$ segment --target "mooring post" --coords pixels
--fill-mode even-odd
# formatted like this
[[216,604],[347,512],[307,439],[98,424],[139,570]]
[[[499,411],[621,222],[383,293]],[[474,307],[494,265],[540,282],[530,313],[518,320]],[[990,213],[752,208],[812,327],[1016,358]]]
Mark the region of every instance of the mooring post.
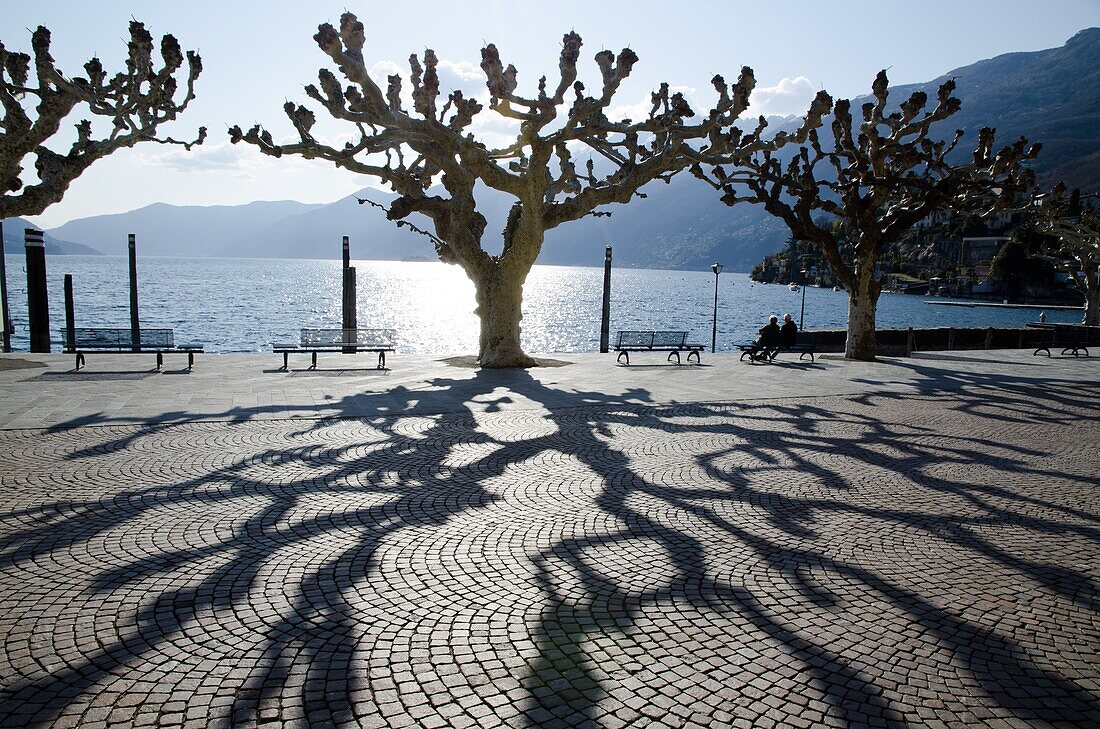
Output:
[[990,349],[992,344],[993,334],[993,329],[990,327],[987,329],[984,344],[984,349]]
[[43,231],[25,227],[24,235],[26,260],[28,307],[28,323],[30,343],[30,352],[35,353],[51,353],[51,346],[49,330],[49,308],[47,286],[44,235]]
[[141,338],[138,302],[137,272],[136,259],[136,235],[131,232],[128,236],[129,271],[130,311],[131,333],[131,342],[134,351],[139,351]]
[[349,267],[344,270],[344,277],[343,290],[344,294],[343,309],[343,324],[345,343],[344,352],[354,354],[356,350],[355,346],[357,323],[356,271],[355,267]]
[[913,328],[909,326],[906,348],[906,357],[911,356],[915,348],[915,336]]
[[13,329],[10,317],[7,289],[5,249],[3,235],[3,221],[0,219],[0,338],[2,338],[2,352],[7,353],[11,352],[11,336]]
[[[347,330],[355,326],[351,322],[354,317],[353,311],[349,309],[349,301],[355,297],[349,297],[348,273],[350,268],[350,237],[345,235],[342,239],[341,299],[342,303],[342,313],[341,318],[344,340],[348,339],[350,335]],[[354,349],[344,346],[343,353],[353,353]]]
[[73,282],[71,274],[65,274],[64,278],[65,320],[66,324],[65,333],[66,331],[64,347],[72,351],[75,350],[75,312],[73,290]]
[[948,336],[947,349],[950,351],[954,349],[955,329],[951,327],[948,332]]
[[612,246],[607,245],[605,249],[604,274],[603,283],[602,305],[600,339],[600,353],[606,353],[609,351],[609,329],[610,307],[611,279],[612,253]]

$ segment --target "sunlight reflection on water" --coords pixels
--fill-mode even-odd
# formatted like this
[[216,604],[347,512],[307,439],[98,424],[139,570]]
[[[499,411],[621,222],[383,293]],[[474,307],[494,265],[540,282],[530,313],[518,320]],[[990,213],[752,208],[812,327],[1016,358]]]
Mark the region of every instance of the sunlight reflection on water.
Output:
[[[203,342],[208,352],[269,351],[273,342],[296,342],[299,328],[340,326],[340,261],[324,260],[139,258],[139,294],[142,325],[175,328],[177,343]],[[459,268],[436,262],[352,261],[357,270],[358,320],[360,327],[386,327],[398,330],[399,352],[437,354],[475,353],[478,332],[473,285]],[[596,351],[598,347],[602,268],[535,266],[524,288],[523,345],[528,352]],[[709,345],[715,280],[711,271],[616,269],[612,275],[612,329],[688,329],[692,341]],[[50,256],[47,263],[52,333],[58,343],[64,326],[63,274],[73,274],[77,326],[129,327],[127,263],[125,257]],[[735,343],[753,337],[768,315],[789,312],[798,320],[801,295],[779,285],[753,285],[746,274],[723,273],[719,279],[717,349],[731,350]],[[1016,326],[1038,318],[1035,310],[927,306],[925,297],[883,294],[878,312],[881,327],[932,326]],[[811,287],[806,293],[806,328],[843,328],[846,320],[846,294]],[[23,255],[7,255],[10,306],[17,330],[12,344],[17,351],[27,351],[25,274]],[[1047,321],[1079,322],[1078,311],[1047,311]]]

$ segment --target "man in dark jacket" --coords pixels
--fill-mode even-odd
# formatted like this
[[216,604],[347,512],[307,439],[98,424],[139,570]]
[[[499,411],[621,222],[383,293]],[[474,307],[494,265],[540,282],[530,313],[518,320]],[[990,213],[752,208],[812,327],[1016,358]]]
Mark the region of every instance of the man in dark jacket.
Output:
[[754,359],[761,359],[766,360],[772,358],[779,347],[780,339],[780,329],[777,323],[778,317],[774,315],[770,315],[768,324],[763,327],[759,330],[759,337],[756,343],[759,348],[758,354],[754,355]]

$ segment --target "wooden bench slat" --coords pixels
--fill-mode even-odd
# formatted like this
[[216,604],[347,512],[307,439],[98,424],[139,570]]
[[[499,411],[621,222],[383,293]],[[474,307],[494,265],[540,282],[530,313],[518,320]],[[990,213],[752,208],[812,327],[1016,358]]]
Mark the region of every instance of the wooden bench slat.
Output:
[[[107,348],[130,349],[134,347],[130,329],[75,327],[73,331],[74,341],[67,344],[82,348]],[[174,335],[172,329],[142,329],[140,333],[140,348],[172,348],[174,344]]]
[[300,330],[300,344],[301,348],[324,347],[349,347],[353,346],[372,347],[392,347],[396,338],[396,331],[392,329],[326,329],[304,328]]

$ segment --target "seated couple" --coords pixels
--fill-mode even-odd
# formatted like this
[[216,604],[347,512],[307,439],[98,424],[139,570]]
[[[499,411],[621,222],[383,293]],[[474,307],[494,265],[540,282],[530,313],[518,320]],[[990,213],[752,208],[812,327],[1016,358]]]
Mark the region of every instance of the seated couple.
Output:
[[774,315],[770,316],[769,323],[760,329],[756,344],[759,348],[759,355],[753,355],[757,359],[772,359],[780,349],[793,346],[797,338],[798,327],[794,324],[792,314],[784,314],[784,323],[781,328],[778,324],[778,318]]

